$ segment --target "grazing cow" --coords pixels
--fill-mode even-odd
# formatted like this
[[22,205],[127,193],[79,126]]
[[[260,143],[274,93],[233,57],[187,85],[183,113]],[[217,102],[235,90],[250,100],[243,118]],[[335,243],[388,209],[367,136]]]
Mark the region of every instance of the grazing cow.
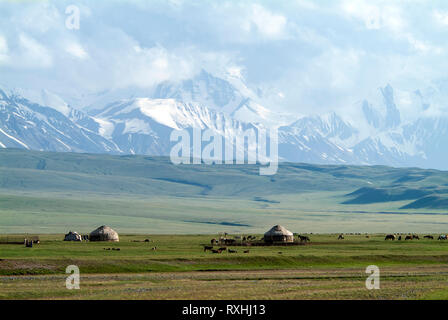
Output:
[[217,241],[217,240],[213,238],[214,239],[211,239],[210,243],[211,241],[211,245],[214,245]]
[[412,235],[412,238],[415,239],[420,240],[419,236],[417,235]]
[[150,242],[150,239],[145,239],[144,242]]
[[278,254],[282,254],[282,252],[278,252]]
[[220,254],[222,251],[218,249],[218,250],[213,249],[211,250],[213,254],[214,253]]
[[228,249],[228,253],[237,253],[237,251],[236,250]]
[[439,235],[438,240],[447,240],[448,236],[446,235]]
[[344,239],[343,233],[342,235],[341,233],[338,237],[338,240],[340,240]]
[[157,249],[157,247],[153,247],[152,249],[151,247],[151,250],[156,251]]
[[244,253],[249,253],[249,250],[245,250]]
[[425,235],[424,238],[429,239],[433,239],[435,238],[431,235]]
[[302,242],[306,242],[308,241],[309,243],[310,239],[310,238],[306,236],[298,235],[299,238],[301,242],[304,241]]
[[364,236],[367,238],[370,238],[370,236],[368,235]]
[[228,249],[226,247],[222,247],[217,250],[225,251]]
[[399,242],[400,241],[402,240],[402,236],[400,235],[398,238]]
[[387,235],[386,234],[385,240],[395,240],[396,238],[396,236],[391,234]]
[[213,246],[204,246],[204,252],[206,252],[208,250],[212,250],[213,248]]
[[413,236],[411,235],[407,235],[409,236],[406,236],[405,240],[412,240],[413,238]]

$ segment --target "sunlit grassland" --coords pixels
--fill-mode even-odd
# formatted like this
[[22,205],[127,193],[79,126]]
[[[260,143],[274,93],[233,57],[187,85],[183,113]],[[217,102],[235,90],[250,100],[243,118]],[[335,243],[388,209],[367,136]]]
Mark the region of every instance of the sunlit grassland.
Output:
[[[246,299],[344,299],[348,298],[401,299],[445,298],[448,288],[445,280],[448,273],[448,242],[435,240],[385,241],[383,235],[346,235],[345,240],[337,240],[337,234],[309,235],[312,241],[310,245],[287,247],[282,246],[264,247],[249,247],[249,253],[243,253],[243,247],[234,247],[239,253],[231,254],[227,253],[215,254],[203,251],[202,244],[208,244],[213,235],[122,235],[119,243],[97,242],[74,243],[62,241],[62,235],[41,235],[42,243],[29,249],[21,245],[0,245],[0,298],[91,299]],[[65,285],[65,267],[74,264],[79,266],[81,273],[81,290],[66,290]],[[381,269],[381,290],[371,291],[365,289],[366,267],[373,264]],[[148,238],[152,240],[148,243],[137,242]],[[120,251],[103,249],[120,247]]]

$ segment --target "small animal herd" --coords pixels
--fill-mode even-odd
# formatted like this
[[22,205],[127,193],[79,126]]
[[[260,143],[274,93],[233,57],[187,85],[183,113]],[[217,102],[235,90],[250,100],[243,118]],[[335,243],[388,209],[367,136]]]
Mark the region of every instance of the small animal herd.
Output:
[[[229,253],[238,253],[238,251],[236,250],[229,249],[225,247],[222,247],[218,249],[214,249],[214,247],[212,246],[204,246],[204,252],[209,251],[213,253],[219,254],[226,251]],[[249,253],[249,250],[244,250],[243,253]]]
[[[401,241],[403,238],[404,236],[404,240],[420,240],[420,238],[419,236],[414,234],[410,235],[402,235],[388,234],[390,235],[386,235],[385,240],[392,240],[392,241],[396,240]],[[448,239],[448,235],[439,235],[438,240],[446,240]],[[430,235],[426,235],[422,238],[426,239],[430,239],[433,240],[434,238],[434,236]]]

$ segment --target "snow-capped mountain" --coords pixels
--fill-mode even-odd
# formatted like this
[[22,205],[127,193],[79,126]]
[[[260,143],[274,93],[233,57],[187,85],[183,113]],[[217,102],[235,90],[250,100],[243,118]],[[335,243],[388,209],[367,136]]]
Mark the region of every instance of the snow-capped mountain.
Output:
[[[75,109],[67,101],[77,101],[76,97],[69,100],[47,90],[37,92],[26,90],[0,90],[0,147],[13,147],[39,150],[157,155],[169,155],[174,143],[169,138],[173,130],[185,129],[191,133],[195,128],[206,129],[233,142],[250,129],[274,127],[278,129],[279,160],[328,164],[353,164],[405,166],[415,166],[448,169],[444,160],[447,153],[444,148],[448,143],[448,119],[432,113],[434,108],[431,103],[435,98],[421,90],[410,93],[397,92],[389,85],[379,89],[375,97],[362,100],[356,106],[361,116],[352,122],[335,113],[316,116],[308,116],[277,114],[264,104],[261,95],[247,86],[241,78],[224,77],[218,78],[203,71],[194,78],[176,83],[163,82],[152,91],[140,90],[141,96],[136,96],[138,91],[129,90],[111,91],[98,94],[102,103],[89,105],[89,111]],[[404,103],[413,103],[421,106],[422,116],[409,117],[409,113],[401,112]]]
[[295,119],[292,115],[273,112],[261,104],[259,95],[249,88],[241,78],[229,75],[226,75],[226,79],[216,77],[202,70],[198,75],[191,79],[182,81],[180,83],[164,82],[158,85],[154,91],[153,98],[160,99],[174,99],[189,104],[197,104],[223,113],[229,115],[234,119],[246,122],[259,123],[270,126],[279,126],[291,123]]
[[180,102],[174,99],[159,99],[139,98],[119,101],[94,114],[95,119],[101,119],[102,134],[116,143],[123,152],[134,154],[168,155],[173,144],[170,140],[170,135],[173,130],[186,130],[191,132],[192,128],[209,129],[215,134],[232,141],[250,128],[256,129],[256,125],[236,120],[221,112],[201,106],[197,104]]
[[81,112],[67,108],[64,115],[60,110],[32,102],[15,93],[0,89],[0,147],[22,148],[35,150],[83,152],[106,153],[118,153],[119,151],[114,143],[91,131],[76,124],[69,116],[77,115],[79,119],[89,117],[85,115],[80,117]]

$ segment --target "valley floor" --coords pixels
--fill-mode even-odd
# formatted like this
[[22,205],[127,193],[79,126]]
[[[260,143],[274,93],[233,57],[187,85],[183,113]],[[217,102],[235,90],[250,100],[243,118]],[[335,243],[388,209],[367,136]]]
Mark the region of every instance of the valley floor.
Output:
[[92,274],[82,275],[80,290],[66,290],[65,285],[65,275],[29,276],[0,276],[0,299],[7,299],[147,299],[156,300],[163,299],[178,300],[251,299],[255,300],[274,299],[395,299],[448,299],[448,267],[444,265],[427,267],[386,267],[381,270],[380,290],[366,290],[365,283],[367,275],[358,268],[306,270],[232,271],[192,272],[144,273],[130,274]]
[[[41,243],[31,248],[12,244],[0,245],[0,299],[210,299],[448,299],[448,241],[428,240],[396,241],[384,241],[384,235],[346,235],[344,240],[337,240],[335,234],[310,235],[311,243],[304,246],[282,247],[249,247],[249,253],[244,253],[242,247],[234,247],[239,252],[232,254],[226,252],[215,254],[203,251],[203,245],[208,243],[213,235],[123,235],[118,243],[75,243],[62,241],[62,235],[41,235]],[[64,269],[69,265],[78,265],[81,273],[79,290],[68,290],[65,285],[67,275]],[[365,285],[368,275],[365,268],[371,264],[380,268],[380,290],[367,290]],[[148,237],[152,242],[143,242]],[[103,250],[113,248],[121,250]]]

